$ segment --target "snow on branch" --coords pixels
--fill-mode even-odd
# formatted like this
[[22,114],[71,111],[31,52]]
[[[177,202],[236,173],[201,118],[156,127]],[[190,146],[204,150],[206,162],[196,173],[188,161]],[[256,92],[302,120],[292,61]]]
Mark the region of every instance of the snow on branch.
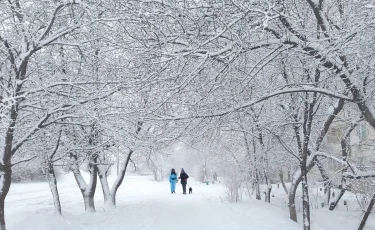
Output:
[[16,165],[21,163],[28,162],[38,157],[35,155],[30,158],[18,161],[18,162],[12,164],[12,167]]
[[343,175],[344,176],[351,179],[359,179],[375,177],[375,171],[357,171],[356,173],[348,172],[344,172]]
[[375,177],[375,172],[374,170],[368,171],[363,171],[357,168],[355,165],[351,164],[347,161],[345,161],[336,157],[332,155],[321,151],[318,151],[313,153],[317,156],[323,156],[331,159],[351,169],[351,172],[345,172],[344,171],[343,176],[351,179],[359,179]]
[[207,118],[224,116],[242,109],[250,107],[258,103],[280,95],[293,93],[306,92],[314,92],[326,95],[335,98],[343,99],[344,100],[353,102],[354,100],[351,98],[343,94],[338,93],[325,89],[318,88],[307,86],[300,86],[302,87],[288,88],[284,89],[275,91],[269,94],[259,98],[255,99],[243,104],[225,111],[220,112],[206,115],[202,115],[183,117],[164,117],[161,119],[166,120],[180,120],[196,118]]
[[52,121],[47,123],[48,119],[52,116],[51,115],[55,114],[59,112],[64,112],[68,111],[76,106],[85,104],[91,101],[104,99],[108,97],[121,90],[123,88],[121,87],[116,87],[109,92],[103,95],[99,95],[99,96],[93,98],[89,98],[85,100],[76,101],[69,104],[61,104],[57,105],[46,111],[45,115],[25,134],[15,145],[15,146],[12,150],[12,155],[14,155],[17,150],[35,133],[40,129],[47,126],[57,122],[58,121],[63,119],[66,118],[76,117],[77,116],[71,114],[65,115],[60,116]]

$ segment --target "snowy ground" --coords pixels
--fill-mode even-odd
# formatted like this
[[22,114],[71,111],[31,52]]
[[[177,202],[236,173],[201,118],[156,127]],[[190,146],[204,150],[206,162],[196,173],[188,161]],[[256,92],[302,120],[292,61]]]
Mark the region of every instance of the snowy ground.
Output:
[[[194,191],[192,195],[182,195],[181,185],[178,183],[176,194],[169,194],[169,182],[154,182],[150,177],[142,176],[127,176],[118,193],[117,200],[117,208],[110,210],[103,210],[103,200],[100,187],[97,188],[96,201],[96,213],[85,213],[80,192],[73,179],[73,175],[67,175],[59,184],[59,188],[64,217],[60,218],[53,214],[53,204],[47,183],[13,184],[6,200],[6,218],[8,230],[51,230],[75,229],[86,230],[109,230],[120,229],[143,230],[149,229],[156,230],[164,230],[175,229],[184,230],[203,229],[207,230],[212,229],[218,230],[222,229],[287,230],[302,229],[302,225],[289,220],[288,211],[281,199],[283,190],[274,188],[273,204],[266,204],[262,201],[247,199],[240,203],[230,203],[226,201],[224,188],[221,184],[207,185],[189,179]],[[329,230],[333,229],[348,230],[356,229],[359,221],[359,212],[340,209],[335,212],[315,208],[312,212],[312,220],[313,229]],[[374,229],[374,218],[371,216],[370,225],[365,229]]]

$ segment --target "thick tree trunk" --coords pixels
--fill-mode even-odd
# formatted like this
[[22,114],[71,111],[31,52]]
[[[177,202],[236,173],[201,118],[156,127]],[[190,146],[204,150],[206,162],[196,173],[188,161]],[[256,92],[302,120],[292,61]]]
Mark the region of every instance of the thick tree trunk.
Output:
[[[89,183],[83,191],[81,188],[81,191],[83,196],[85,208],[85,211],[91,212],[95,212],[96,211],[95,209],[94,198],[96,189],[97,179],[97,170],[93,169],[91,169],[90,172],[90,181]],[[92,168],[97,168],[95,167],[94,167]]]
[[98,174],[99,178],[102,188],[104,200],[105,207],[107,208],[111,208],[115,206],[114,200],[110,189],[109,187],[108,178],[107,180],[108,166],[98,165]]
[[358,228],[358,230],[363,230],[364,227],[369,216],[370,215],[375,203],[375,193],[374,193],[370,202],[366,211],[360,224]]
[[94,195],[88,194],[83,194],[84,203],[85,207],[85,211],[89,212],[93,212],[97,211],[95,209],[94,199]]
[[[75,161],[71,167],[74,175],[83,197],[85,208],[86,211],[91,212],[95,212],[94,197],[96,189],[97,179],[97,169],[96,165],[91,165],[90,163],[90,181],[87,185],[80,171],[79,166]],[[74,157],[76,161],[76,156],[74,156]],[[93,163],[96,163],[94,159]]]
[[11,173],[12,173],[10,165],[0,165],[0,230],[6,230],[5,219],[5,208],[4,203],[5,205],[5,199],[10,187],[11,181]]
[[[0,153],[0,230],[6,230],[5,219],[5,206],[4,208],[5,199],[9,191],[11,183],[12,168],[11,160],[13,153],[14,155],[13,148],[14,129],[18,115],[18,104],[16,104],[11,107],[10,112],[10,118],[11,122],[8,127],[7,131],[5,134],[5,147],[2,153]],[[16,96],[21,88],[21,83],[16,88]]]
[[61,205],[59,197],[59,194],[57,186],[57,182],[53,166],[52,162],[48,162],[48,166],[46,174],[47,180],[53,197],[54,205],[56,213],[58,213],[59,215],[63,214],[61,212]]
[[5,220],[4,199],[0,198],[0,230],[6,230]]

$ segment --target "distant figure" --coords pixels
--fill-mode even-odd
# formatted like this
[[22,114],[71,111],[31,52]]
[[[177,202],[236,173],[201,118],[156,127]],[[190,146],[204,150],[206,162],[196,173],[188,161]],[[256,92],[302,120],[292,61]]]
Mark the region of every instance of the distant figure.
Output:
[[177,180],[177,176],[175,171],[176,170],[172,168],[171,173],[169,177],[169,179],[171,191],[172,194],[175,193],[176,184]]
[[181,180],[181,182],[183,190],[183,194],[187,195],[186,194],[186,190],[187,180],[189,178],[188,173],[187,175],[182,167],[179,179]]

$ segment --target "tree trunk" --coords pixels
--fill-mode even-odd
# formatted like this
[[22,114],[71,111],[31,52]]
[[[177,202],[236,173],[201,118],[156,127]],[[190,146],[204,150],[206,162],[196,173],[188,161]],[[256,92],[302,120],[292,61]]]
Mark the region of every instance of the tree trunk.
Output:
[[303,209],[303,224],[304,230],[310,230],[310,211],[309,194],[308,189],[307,176],[306,161],[303,161],[301,166],[302,180],[302,191]]
[[48,163],[46,175],[49,186],[50,189],[53,197],[54,205],[56,213],[58,213],[59,215],[63,214],[61,212],[61,205],[59,197],[59,194],[57,186],[57,182],[53,166],[52,162],[49,161]]
[[[124,179],[128,164],[129,164],[133,150],[130,150],[127,157],[125,162],[123,163],[121,167],[118,175],[112,187],[111,191],[112,197],[111,196],[112,202],[115,206],[116,204],[116,197],[117,191],[121,184],[122,184],[123,180]],[[138,129],[138,131],[137,134],[139,131]]]
[[[117,177],[111,189],[111,202],[114,204],[112,205],[116,205],[116,197],[117,191],[120,186],[122,183],[125,176],[125,174],[133,152],[133,150],[129,150],[129,152],[125,162],[122,165],[120,169]],[[138,120],[135,134],[138,135],[141,130],[144,123],[143,121],[139,121]]]
[[267,189],[266,194],[265,202],[270,203],[270,199],[271,195],[272,186],[271,182],[265,172],[265,177],[267,185]]
[[[347,158],[350,152],[350,135],[353,130],[354,130],[358,123],[359,122],[355,123],[354,123],[349,127],[347,129],[343,135],[341,139],[341,144],[342,156],[344,164],[343,165],[342,174],[344,174],[347,170],[348,167],[346,163],[347,162]],[[345,193],[347,188],[346,185],[346,179],[344,175],[342,175],[341,185],[341,189],[340,193],[337,197],[330,205],[329,210],[333,211],[336,207],[341,198],[344,194]]]
[[110,169],[106,166],[100,165],[97,166],[97,170],[100,182],[102,186],[103,195],[104,199],[104,203],[106,208],[112,208],[116,206],[116,194],[118,189],[122,183],[123,180],[126,172],[127,167],[129,163],[131,156],[133,152],[134,151],[130,150],[127,157],[126,161],[121,165],[121,167],[118,172],[118,175],[111,189],[110,190],[109,185],[107,177],[108,169]]
[[267,190],[266,194],[266,198],[265,202],[270,203],[271,192],[272,188],[268,187]]
[[99,178],[102,188],[104,200],[104,203],[106,208],[111,208],[115,206],[114,200],[110,189],[107,177],[108,169],[110,169],[106,166],[100,165],[98,165],[98,174]]
[[337,205],[342,197],[346,191],[346,187],[344,188],[342,188],[339,195],[330,203],[329,210],[332,211],[337,207]]
[[[292,182],[288,195],[289,193],[288,199],[289,199],[288,203],[290,214],[290,219],[291,219],[296,222],[297,222],[297,219],[295,205],[295,198],[297,189],[299,185],[302,180],[302,174],[300,170],[298,170],[294,173]],[[312,159],[310,155],[310,159],[306,162],[308,162],[306,169],[307,169],[307,173],[314,167],[315,163],[315,157],[313,158]]]
[[332,186],[331,181],[328,176],[322,165],[318,159],[316,159],[315,162],[315,164],[319,170],[320,173],[323,179],[324,190],[325,200],[324,199],[325,205],[328,205],[330,201],[330,195]]
[[295,180],[293,180],[288,194],[290,195],[288,197],[289,201],[288,203],[290,215],[290,219],[296,222],[297,222],[297,214],[295,205],[295,201],[296,193],[298,186],[302,179],[302,177],[300,176]]
[[12,173],[10,165],[0,165],[0,230],[6,230],[5,219],[5,205],[4,207],[5,202],[5,198],[9,190],[11,182],[11,173]]
[[0,230],[6,230],[5,220],[4,199],[2,198],[0,198]]
[[90,194],[83,194],[84,203],[85,207],[85,211],[89,212],[93,212],[97,211],[95,209],[94,199],[94,195]]
[[288,193],[288,191],[283,179],[283,173],[282,170],[279,174],[281,185],[282,183],[283,188],[287,195]]
[[[85,208],[85,210],[91,212],[95,212],[94,197],[96,188],[97,180],[97,169],[96,165],[92,165],[90,162],[90,181],[87,185],[80,171],[79,166],[75,161],[71,167],[77,183],[81,191],[83,197]],[[77,156],[73,156],[74,159],[77,160]],[[93,162],[94,163],[96,163],[95,158]]]
[[358,230],[362,230],[364,227],[368,218],[371,213],[372,210],[375,203],[375,193],[374,193],[370,202],[366,211],[360,224],[358,228]]
[[255,169],[256,176],[255,180],[255,184],[253,185],[255,185],[256,193],[256,198],[257,200],[261,200],[261,196],[260,189],[259,180],[258,171],[259,170]]
[[90,171],[90,181],[89,183],[84,190],[81,189],[82,194],[83,196],[85,207],[85,211],[91,212],[95,212],[94,197],[96,189],[97,179],[97,172],[96,167],[92,167],[92,168]]
[[[5,199],[9,191],[11,183],[12,168],[11,159],[13,154],[15,153],[13,147],[14,129],[18,115],[18,104],[16,104],[11,107],[10,111],[10,119],[11,121],[5,134],[5,147],[2,153],[0,153],[0,230],[6,230],[5,219]],[[21,89],[21,83],[16,88],[16,95]]]

